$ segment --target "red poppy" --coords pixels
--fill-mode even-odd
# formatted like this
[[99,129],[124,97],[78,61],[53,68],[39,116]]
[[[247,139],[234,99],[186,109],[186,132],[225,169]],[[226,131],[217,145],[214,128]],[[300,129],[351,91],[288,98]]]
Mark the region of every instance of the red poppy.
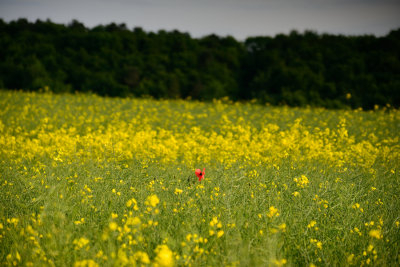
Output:
[[205,169],[204,167],[202,172],[200,169],[196,169],[195,173],[196,175],[199,179],[200,182],[203,178],[204,180],[205,173]]

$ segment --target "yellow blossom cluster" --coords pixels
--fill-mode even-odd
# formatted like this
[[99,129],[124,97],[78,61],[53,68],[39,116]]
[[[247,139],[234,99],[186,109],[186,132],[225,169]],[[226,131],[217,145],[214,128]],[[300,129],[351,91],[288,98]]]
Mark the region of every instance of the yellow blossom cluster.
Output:
[[301,176],[297,178],[297,177],[293,179],[295,183],[296,183],[298,187],[304,188],[305,187],[309,184],[309,180],[308,179],[305,175],[301,175]]
[[[1,153],[16,162],[22,159],[49,158],[53,165],[77,161],[83,162],[96,160],[125,161],[134,159],[161,162],[167,164],[183,162],[191,167],[198,163],[221,163],[228,167],[239,161],[255,166],[262,164],[278,164],[288,158],[298,162],[313,161],[340,168],[345,163],[370,169],[374,173],[374,164],[379,157],[389,161],[398,158],[398,148],[393,149],[400,139],[397,135],[381,133],[386,138],[380,141],[374,133],[364,136],[350,135],[347,125],[351,125],[356,118],[352,112],[343,112],[341,120],[332,128],[327,126],[325,122],[335,117],[335,113],[317,109],[314,113],[329,117],[317,125],[307,122],[308,111],[284,108],[271,108],[264,110],[258,106],[231,106],[218,102],[206,109],[205,103],[195,103],[180,101],[124,100],[114,101],[82,95],[70,97],[65,102],[62,96],[29,94],[19,96],[24,105],[17,109],[5,108],[2,117],[9,116],[12,121],[0,120],[0,139]],[[18,93],[12,92],[2,92],[3,105],[11,105],[10,100]],[[298,186],[303,187],[308,184],[308,178],[302,175],[296,178]],[[398,118],[398,113],[389,113],[385,119],[390,123]],[[282,125],[281,118],[287,118],[287,125]],[[51,113],[47,112],[56,106],[57,110]],[[259,175],[253,171],[250,176]],[[303,112],[304,119],[298,116]],[[375,125],[365,125],[370,128]]]

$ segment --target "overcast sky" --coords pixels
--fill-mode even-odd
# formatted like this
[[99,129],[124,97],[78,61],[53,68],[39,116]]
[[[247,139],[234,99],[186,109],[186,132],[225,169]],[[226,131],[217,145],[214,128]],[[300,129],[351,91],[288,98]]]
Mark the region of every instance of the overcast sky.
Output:
[[77,19],[89,27],[113,22],[124,23],[130,28],[140,26],[146,31],[171,30],[176,29],[184,32],[188,32],[194,37],[199,37],[212,33],[222,36],[231,35],[240,40],[250,36],[263,35],[273,36],[278,33],[287,33],[294,29],[299,31],[312,30],[321,33],[337,33],[354,35],[365,34],[385,35],[391,30],[400,28],[400,0],[0,0],[0,17],[6,22],[20,18],[26,18],[31,21],[48,19],[58,23],[69,23],[73,19]]

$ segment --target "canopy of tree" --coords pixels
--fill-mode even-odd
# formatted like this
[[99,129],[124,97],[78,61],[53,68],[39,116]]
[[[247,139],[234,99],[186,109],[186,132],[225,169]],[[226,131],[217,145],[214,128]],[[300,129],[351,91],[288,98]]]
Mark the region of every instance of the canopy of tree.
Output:
[[332,108],[348,107],[369,109],[377,105],[389,104],[396,107],[400,106],[400,28],[383,37],[367,36],[345,36],[292,31],[289,35],[278,35],[274,37],[251,37],[241,43],[232,37],[207,36],[197,39],[178,31],[146,32],[140,28],[129,29],[123,24],[102,25],[89,29],[77,20],[65,25],[39,20],[34,23],[21,19],[7,23],[0,19],[0,88],[31,90],[38,90],[47,86],[54,92],[89,92],[109,96],[151,96],[157,98],[188,98],[206,100],[227,96],[234,100],[244,100],[257,99],[260,103],[283,104],[295,106],[311,105]]

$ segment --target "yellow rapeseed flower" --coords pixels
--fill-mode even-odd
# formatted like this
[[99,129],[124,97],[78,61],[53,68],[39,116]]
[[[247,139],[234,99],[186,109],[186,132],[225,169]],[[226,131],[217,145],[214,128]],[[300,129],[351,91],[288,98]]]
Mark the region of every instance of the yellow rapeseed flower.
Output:
[[74,263],[74,267],[97,267],[99,266],[94,260],[90,259],[88,260],[77,261]]
[[214,225],[218,224],[218,218],[217,217],[213,217],[213,218],[210,222],[210,226],[216,226]]
[[275,265],[281,267],[279,266],[284,266],[287,262],[287,260],[286,259],[276,260],[278,259],[274,260],[273,262]]
[[370,236],[377,239],[381,239],[382,237],[381,230],[379,229],[374,229],[369,231],[369,236]]
[[281,214],[279,214],[279,210],[273,206],[269,207],[269,212],[267,214],[268,217],[271,218],[275,216],[277,217]]
[[154,194],[149,196],[148,196],[145,202],[145,205],[153,207],[156,207],[160,201],[158,197],[156,197],[158,196]]
[[145,252],[141,251],[137,251],[133,256],[133,257],[135,261],[139,261],[144,264],[150,264],[150,260],[148,254]]
[[351,254],[347,257],[347,261],[350,265],[352,263],[355,255],[354,254]]
[[301,177],[295,178],[293,179],[296,183],[298,187],[302,188],[306,187],[309,183],[309,182],[308,178],[304,175],[299,176]]
[[311,228],[315,226],[317,222],[314,220],[313,220],[306,226],[309,228]]
[[181,194],[183,191],[182,189],[175,188],[174,194],[177,195]]
[[217,237],[220,238],[224,233],[224,231],[223,230],[219,230],[217,233]]
[[133,198],[132,198],[126,202],[126,207],[128,207],[128,208],[132,206],[133,204],[133,209],[135,210],[139,210],[137,203],[137,201]]
[[89,244],[89,240],[87,238],[83,237],[82,237],[78,239],[75,239],[73,242],[74,246],[75,244],[75,249],[79,249],[84,247]]
[[74,224],[77,225],[83,224],[85,221],[85,219],[83,218],[79,219],[81,220],[74,221]]
[[115,231],[118,227],[118,224],[115,222],[110,222],[109,224],[109,228],[111,231]]
[[287,231],[286,230],[286,223],[283,223],[279,225],[278,228],[283,232]]
[[157,254],[155,258],[155,266],[160,266],[165,267],[174,266],[174,259],[172,251],[169,249],[167,245],[158,245],[155,251]]

